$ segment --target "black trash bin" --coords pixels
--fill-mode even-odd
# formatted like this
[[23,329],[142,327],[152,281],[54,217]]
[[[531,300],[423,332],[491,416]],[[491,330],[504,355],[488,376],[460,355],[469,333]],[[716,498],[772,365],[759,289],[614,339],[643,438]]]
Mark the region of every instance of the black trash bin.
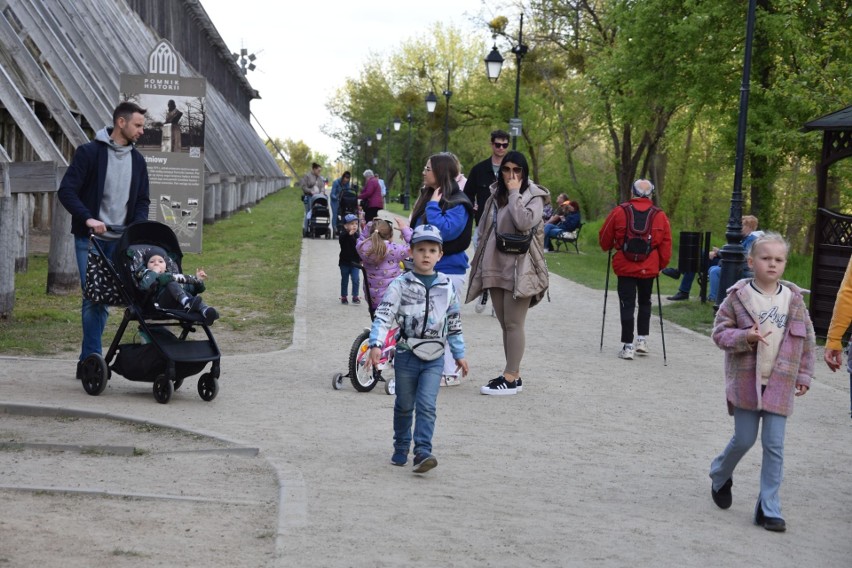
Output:
[[695,232],[681,231],[680,238],[678,264],[678,270],[682,273],[690,272],[695,273],[699,272],[701,268],[702,255],[701,246],[701,232]]

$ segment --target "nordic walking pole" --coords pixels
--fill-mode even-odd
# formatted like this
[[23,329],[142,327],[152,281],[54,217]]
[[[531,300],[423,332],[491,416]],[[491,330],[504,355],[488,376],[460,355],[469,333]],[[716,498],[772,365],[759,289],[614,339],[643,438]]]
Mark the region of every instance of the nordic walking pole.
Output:
[[667,366],[666,348],[665,343],[663,323],[662,309],[661,304],[661,298],[659,280],[659,274],[656,278],[657,288],[658,304],[660,325],[661,329],[661,334],[662,346],[664,361],[664,366]]
[[607,272],[606,276],[605,293],[603,309],[603,314],[601,334],[600,347],[600,352],[602,352],[604,337],[604,328],[606,312],[606,308],[608,291],[608,286],[610,273],[610,269],[612,253],[612,249],[609,250],[607,265]]

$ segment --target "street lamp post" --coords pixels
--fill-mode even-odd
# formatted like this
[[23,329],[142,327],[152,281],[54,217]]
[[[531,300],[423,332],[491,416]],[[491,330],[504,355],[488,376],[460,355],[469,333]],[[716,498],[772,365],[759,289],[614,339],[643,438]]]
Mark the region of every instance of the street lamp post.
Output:
[[[386,129],[387,138],[388,140],[386,152],[386,168],[385,183],[388,184],[390,179],[390,131],[390,123]],[[397,117],[395,117],[392,122],[394,131],[397,132],[400,130],[401,124],[401,120]]]
[[[520,87],[521,65],[522,60],[528,51],[528,46],[523,43],[523,21],[524,15],[520,14],[520,24],[517,44],[513,46],[511,50],[516,56],[516,77],[514,107],[514,117],[510,124],[509,130],[512,137],[512,149],[516,150],[517,138],[521,133],[521,123],[519,115],[519,97]],[[484,61],[486,65],[487,76],[491,82],[496,82],[502,69],[502,65],[504,60],[498,51],[495,43],[493,48]]]
[[[447,87],[442,93],[445,97],[446,101],[446,107],[444,131],[444,144],[443,149],[445,153],[448,149],[449,121],[450,99],[453,93],[450,89],[451,83],[451,76],[452,68],[448,68]],[[430,91],[427,95],[425,99],[428,113],[432,114],[436,110],[437,102],[437,97],[433,91]]]
[[745,147],[750,79],[751,55],[755,21],[755,0],[749,0],[748,9],[744,59],[737,135],[734,179],[729,220],[726,229],[726,243],[720,251],[721,267],[719,287],[714,300],[716,310],[720,306],[729,288],[740,278],[745,260],[745,251],[742,245],[742,218],[743,206],[742,183]]
[[413,118],[410,110],[409,110],[406,117],[408,124],[408,148],[406,158],[406,171],[405,190],[403,207],[405,211],[409,211],[410,207],[410,185],[411,163],[411,125]]

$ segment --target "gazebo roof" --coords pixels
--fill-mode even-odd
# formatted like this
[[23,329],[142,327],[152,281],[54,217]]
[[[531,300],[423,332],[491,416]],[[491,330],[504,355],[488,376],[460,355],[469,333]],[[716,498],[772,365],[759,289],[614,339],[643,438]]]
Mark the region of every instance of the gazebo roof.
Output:
[[826,115],[806,123],[801,130],[805,132],[815,130],[845,130],[852,129],[852,105],[845,108]]

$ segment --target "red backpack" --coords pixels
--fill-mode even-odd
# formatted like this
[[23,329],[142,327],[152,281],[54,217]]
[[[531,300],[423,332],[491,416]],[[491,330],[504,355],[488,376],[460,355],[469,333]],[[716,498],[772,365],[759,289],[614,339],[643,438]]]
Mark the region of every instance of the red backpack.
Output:
[[625,239],[622,245],[622,250],[624,257],[633,262],[643,262],[650,254],[652,250],[652,234],[653,219],[660,209],[652,205],[647,211],[639,211],[630,203],[624,203],[620,205],[624,210],[627,219]]

